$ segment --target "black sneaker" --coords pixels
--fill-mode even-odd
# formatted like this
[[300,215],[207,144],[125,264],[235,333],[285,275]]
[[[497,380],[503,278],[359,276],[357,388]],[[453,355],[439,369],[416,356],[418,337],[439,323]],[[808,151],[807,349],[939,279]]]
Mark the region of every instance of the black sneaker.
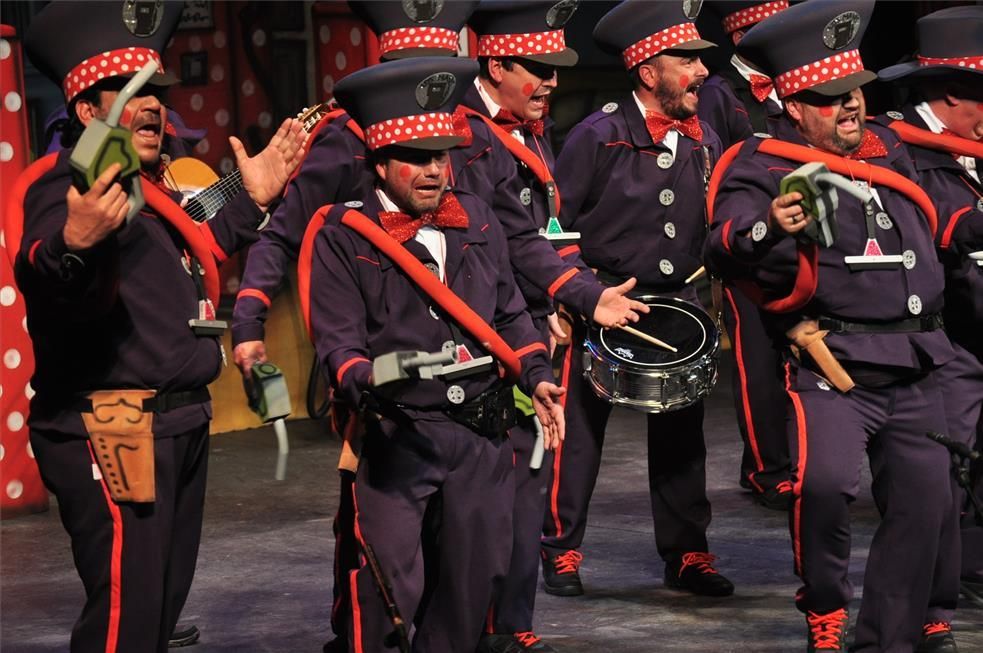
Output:
[[731,582],[713,568],[712,564],[715,559],[714,555],[704,552],[691,552],[682,555],[679,560],[667,562],[665,569],[665,583],[667,587],[690,592],[697,595],[722,597],[732,595],[735,589]]
[[848,614],[847,609],[841,609],[827,613],[819,614],[809,611],[806,616],[808,631],[807,635],[808,639],[807,653],[815,653],[819,651],[838,651],[843,652],[847,650],[845,642],[848,623]]
[[572,549],[556,555],[551,555],[545,550],[540,550],[543,561],[543,568],[544,588],[547,593],[558,596],[578,596],[583,595],[583,588],[579,573],[579,567],[583,558],[582,554]]
[[948,622],[934,622],[923,625],[923,634],[921,639],[914,653],[959,653]]
[[168,648],[176,648],[189,646],[197,642],[200,637],[200,632],[196,625],[184,625],[178,624],[174,629],[168,641]]
[[542,653],[556,653],[555,649],[541,641],[531,630],[512,634],[484,634],[479,641],[476,653],[523,653],[527,652]]
[[322,653],[348,653],[348,644],[346,639],[341,637],[336,637],[324,644],[322,648]]
[[786,480],[771,488],[768,488],[761,492],[753,491],[754,501],[760,505],[771,510],[788,511],[791,507],[794,496],[792,483]]

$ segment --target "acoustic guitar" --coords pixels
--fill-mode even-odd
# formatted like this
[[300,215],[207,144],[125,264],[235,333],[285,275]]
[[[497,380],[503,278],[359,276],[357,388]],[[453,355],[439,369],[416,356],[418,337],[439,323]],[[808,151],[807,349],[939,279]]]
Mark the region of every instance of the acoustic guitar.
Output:
[[[173,190],[181,192],[186,200],[184,210],[195,222],[202,222],[212,219],[222,207],[242,190],[242,181],[241,172],[236,169],[220,178],[206,163],[192,157],[182,157],[169,163],[164,174],[165,183]],[[332,109],[326,102],[302,110],[297,116],[306,132],[310,133],[322,117]]]

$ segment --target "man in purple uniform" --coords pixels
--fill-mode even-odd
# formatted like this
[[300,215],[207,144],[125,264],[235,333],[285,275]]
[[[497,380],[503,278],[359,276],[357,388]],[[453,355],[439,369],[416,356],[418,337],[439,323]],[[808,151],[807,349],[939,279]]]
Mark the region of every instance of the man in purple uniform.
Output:
[[[946,329],[957,356],[937,372],[943,393],[949,437],[970,448],[981,446],[977,438],[983,395],[983,271],[979,259],[983,244],[983,187],[978,166],[983,146],[983,6],[945,8],[918,20],[920,51],[915,60],[885,69],[878,74],[884,81],[896,81],[911,88],[911,96],[900,112],[890,112],[880,121],[893,128],[906,140],[924,189],[939,205],[939,226],[936,241],[946,274],[944,319]],[[957,600],[961,561],[964,588],[969,595],[983,592],[983,525],[963,491],[954,489],[957,509],[964,512],[961,541],[962,555],[939,556],[940,567],[919,653],[956,651],[949,625]],[[983,489],[977,481],[977,494]]]
[[[735,287],[728,285],[723,288],[723,318],[730,336],[735,365],[732,381],[737,419],[744,445],[740,474],[740,485],[751,490],[756,501],[765,507],[785,510],[790,505],[789,460],[785,426],[784,391],[780,352],[776,350],[765,326],[767,316]],[[782,114],[782,105],[770,80],[736,52],[727,64],[700,87],[698,114],[720,136],[724,150],[756,133],[770,133],[776,117]],[[788,8],[787,0],[759,1],[749,2],[711,2],[709,7],[721,15],[723,28],[736,45],[747,30],[765,18]]]
[[[458,185],[514,212],[509,223],[521,227],[512,259],[513,270],[536,325],[545,342],[551,335],[546,323],[553,325],[553,336],[558,336],[554,296],[567,302],[578,311],[608,321],[621,315],[605,316],[605,306],[610,300],[628,304],[619,294],[627,290],[604,289],[579,260],[577,244],[566,243],[557,251],[537,230],[546,229],[563,198],[553,179],[554,158],[549,138],[548,101],[557,86],[557,68],[574,66],[578,54],[564,44],[564,27],[577,5],[575,0],[560,2],[482,2],[469,22],[477,37],[479,77],[465,95],[460,112],[469,112],[468,123],[474,135],[470,144],[452,153]],[[529,469],[536,445],[536,431],[531,415],[522,415],[511,435],[516,452],[516,489],[512,559],[509,573],[491,611],[491,632],[482,639],[479,653],[536,651],[543,653],[554,650],[533,634],[533,614],[539,574],[539,552],[546,492],[552,456],[546,456],[538,469]],[[495,196],[495,178],[515,181]],[[632,303],[631,308],[642,311],[642,304]]]
[[[513,451],[507,431],[515,422],[511,384],[500,384],[497,366],[456,379],[421,374],[387,384],[381,375],[381,360],[396,351],[436,352],[451,349],[478,357],[488,352],[462,320],[442,309],[439,300],[415,285],[393,259],[331,215],[359,208],[440,279],[445,294],[454,294],[502,335],[521,360],[520,386],[530,395],[550,448],[563,434],[563,414],[558,400],[564,391],[553,384],[547,349],[533,326],[511,272],[505,235],[487,205],[465,192],[446,190],[451,168],[447,149],[459,143],[451,113],[478,70],[473,60],[422,58],[386,63],[351,74],[336,86],[337,99],[364,128],[378,186],[364,201],[335,206],[314,242],[311,269],[311,325],[317,353],[337,390],[348,401],[366,407],[367,432],[354,486],[357,531],[361,544],[373,547],[381,569],[387,574],[396,606],[407,621],[417,614],[413,650],[470,653],[477,647],[494,589],[507,572],[512,541]],[[382,652],[392,628],[368,564],[352,574],[352,645],[357,651]],[[425,510],[440,495],[437,559],[424,559],[420,542]],[[424,610],[419,611],[425,575],[435,580]]]
[[[116,178],[120,166],[113,164],[86,191],[73,186],[72,148],[49,156],[53,166],[30,187],[24,201],[24,230],[14,271],[25,297],[36,362],[29,422],[33,449],[46,486],[56,495],[63,524],[71,539],[76,569],[86,589],[86,602],[71,635],[72,652],[164,651],[192,584],[201,532],[211,411],[207,384],[217,377],[224,359],[211,301],[205,290],[218,274],[212,251],[233,252],[254,240],[267,207],[277,198],[300,159],[304,138],[300,123],[287,120],[264,151],[250,160],[237,139],[231,139],[245,189],[208,224],[197,226],[170,200],[152,186],[162,174],[160,153],[167,123],[163,94],[175,77],[158,72],[124,107],[119,125],[128,131],[142,170],[133,181],[154,189],[166,208],[148,206],[126,223],[128,193]],[[161,53],[180,18],[182,3],[143,6],[139,17],[124,3],[50,3],[35,17],[24,43],[31,61],[64,90],[74,140],[96,119],[104,120],[128,79],[149,60],[161,65]],[[137,495],[125,492],[140,480],[148,491]]]
[[[610,103],[572,129],[557,162],[557,178],[564,195],[560,219],[565,229],[581,232],[580,246],[585,262],[614,284],[637,277],[639,291],[696,301],[696,290],[684,281],[701,266],[706,227],[703,198],[712,160],[719,155],[719,139],[696,116],[697,90],[708,74],[697,54],[714,45],[700,38],[694,24],[695,12],[684,13],[696,5],[628,0],[603,17],[593,32],[599,45],[622,56],[636,89],[626,103]],[[657,548],[665,563],[665,585],[702,595],[725,596],[733,593],[733,585],[714,569],[705,534],[712,515],[706,491],[702,401],[675,411],[648,415],[648,452],[650,491]],[[564,362],[563,384],[570,383],[566,405],[569,436],[557,452],[543,541],[543,567],[547,592],[568,596],[584,593],[578,571],[590,497],[594,488],[611,405],[598,398],[584,379],[580,351],[587,330],[582,320],[574,326],[573,343]]]
[[[953,519],[946,451],[925,438],[925,433],[945,426],[940,387],[932,372],[952,358],[952,348],[941,326],[943,279],[932,241],[934,206],[917,184],[917,174],[903,145],[890,130],[865,123],[865,103],[859,87],[876,76],[863,68],[858,47],[874,3],[830,1],[802,3],[754,26],[738,44],[738,52],[772,77],[785,106],[773,139],[750,138],[724,174],[713,210],[707,261],[770,310],[781,313],[782,328],[795,348],[785,364],[794,498],[790,519],[795,568],[803,583],[794,600],[806,617],[808,651],[845,651],[849,603],[854,593],[849,579],[850,505],[858,493],[863,452],[867,450],[874,476],[873,491],[884,513],[870,548],[853,652],[911,652],[920,640],[944,524]],[[833,244],[823,248],[802,231],[816,220],[804,210],[802,192],[781,193],[780,180],[804,162],[821,161],[871,194],[865,202],[840,190]]]

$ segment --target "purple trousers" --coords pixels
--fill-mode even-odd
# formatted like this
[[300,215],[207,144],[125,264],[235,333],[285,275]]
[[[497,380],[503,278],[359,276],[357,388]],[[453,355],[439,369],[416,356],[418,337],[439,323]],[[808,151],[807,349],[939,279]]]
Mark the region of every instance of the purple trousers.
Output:
[[934,374],[876,390],[858,386],[846,394],[838,392],[818,375],[790,364],[787,369],[790,447],[793,458],[792,480],[795,498],[790,518],[795,570],[804,583],[796,595],[796,606],[803,612],[825,613],[847,607],[854,593],[848,574],[851,537],[849,506],[858,495],[864,452],[868,454],[872,472],[874,497],[883,514],[871,544],[864,579],[863,597],[852,650],[861,653],[911,653],[919,639],[930,598],[942,532],[954,518],[946,450],[925,437],[926,432],[945,427],[941,392]]
[[46,431],[31,430],[31,444],[45,485],[57,498],[61,520],[70,537],[75,566],[86,590],[86,602],[71,634],[71,653],[97,653],[137,651],[163,653],[189,593],[194,574],[200,540],[207,471],[208,423],[173,437],[159,438],[154,440],[156,500],[151,504],[112,501],[103,480],[95,477],[96,464],[88,440]]
[[[707,552],[706,531],[711,519],[711,509],[706,493],[706,451],[703,429],[704,405],[701,401],[685,408],[667,413],[648,415],[647,438],[649,486],[657,549],[663,559],[679,558],[685,552]],[[566,436],[554,459],[542,544],[551,553],[580,548],[585,533],[589,503],[597,478],[607,423],[612,405],[597,397],[583,376],[583,345],[587,326],[581,321],[576,322],[571,344],[564,360],[561,384],[567,388],[565,399]]]
[[785,407],[784,384],[781,353],[777,350],[762,321],[761,310],[736,288],[724,287],[723,313],[724,321],[731,340],[731,354],[735,362],[732,384],[737,420],[744,446],[740,470],[742,482],[747,481],[756,492],[762,492],[788,480],[790,463],[785,423]]
[[[513,449],[508,439],[488,439],[438,413],[420,411],[412,413],[410,422],[398,426],[386,418],[368,425],[354,488],[355,530],[360,542],[370,544],[392,589],[393,597],[407,626],[416,619],[412,650],[423,653],[473,653],[481,636],[492,600],[508,570],[512,539]],[[386,638],[393,629],[371,571],[365,563],[350,575],[352,608],[351,649],[362,653],[387,653]],[[440,496],[435,558],[425,555],[422,537],[429,505]],[[425,583],[430,585],[423,605]],[[431,569],[424,569],[425,557]]]

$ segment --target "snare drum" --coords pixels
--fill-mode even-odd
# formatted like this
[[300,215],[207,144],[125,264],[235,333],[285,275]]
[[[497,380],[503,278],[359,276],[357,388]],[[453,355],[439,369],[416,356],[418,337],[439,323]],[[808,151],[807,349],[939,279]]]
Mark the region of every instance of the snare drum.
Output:
[[620,329],[602,329],[596,326],[591,327],[584,345],[584,376],[598,396],[613,404],[623,405],[649,413],[662,413],[686,407],[708,395],[716,381],[719,352],[719,332],[710,316],[701,308],[685,300],[667,297],[646,296],[637,298],[650,307],[650,312],[640,316],[639,322],[629,325],[678,349],[675,353],[657,346]]

